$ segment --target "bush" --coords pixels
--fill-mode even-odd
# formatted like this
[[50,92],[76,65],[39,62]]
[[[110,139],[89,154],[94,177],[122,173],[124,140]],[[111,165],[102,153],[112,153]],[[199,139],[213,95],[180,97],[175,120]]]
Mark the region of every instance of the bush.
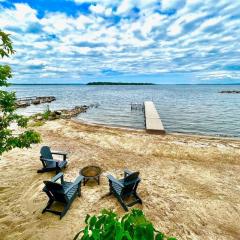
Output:
[[142,211],[137,209],[132,209],[131,213],[125,214],[122,218],[118,217],[116,213],[106,210],[102,210],[98,216],[89,216],[88,214],[85,220],[86,225],[84,229],[75,236],[74,240],[136,240],[176,240],[176,238],[166,236],[162,233],[154,229],[153,224],[147,219]]

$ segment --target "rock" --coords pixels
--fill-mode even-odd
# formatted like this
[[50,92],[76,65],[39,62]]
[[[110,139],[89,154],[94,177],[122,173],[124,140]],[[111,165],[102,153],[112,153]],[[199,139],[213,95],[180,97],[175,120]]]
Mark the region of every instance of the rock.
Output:
[[23,108],[29,106],[30,106],[30,101],[25,101],[19,100],[21,101],[16,101],[16,107],[19,108]]
[[61,116],[62,119],[68,119],[72,117],[69,115],[69,114],[63,113]]
[[[83,112],[86,112],[89,107],[90,106],[84,105],[82,106],[76,106],[72,109],[66,109],[56,110],[48,113],[48,117],[47,120],[53,120],[61,118],[64,119],[69,119],[78,115]],[[44,113],[42,114],[38,114],[33,117],[37,120],[43,120],[44,118]]]
[[43,116],[39,115],[37,117],[36,115],[36,120],[43,120]]
[[55,118],[57,114],[54,112],[50,112],[50,114],[49,115],[54,118]]
[[16,106],[17,108],[21,108],[29,106],[32,104],[36,105],[38,104],[45,103],[49,103],[56,100],[56,97],[52,96],[46,96],[42,97],[27,97],[21,98],[16,101]]
[[233,94],[240,94],[240,90],[224,90],[222,91],[218,92],[220,93]]
[[39,103],[49,103],[56,100],[56,97],[52,96],[45,96],[47,97],[43,96],[45,97],[37,97],[36,100],[39,101],[41,102]]
[[57,110],[58,111],[54,111],[56,115],[61,115],[63,113],[61,111]]
[[55,120],[56,118],[52,116],[50,116],[49,115],[48,120]]
[[40,104],[40,100],[35,99],[34,101],[33,99],[31,103],[35,105]]

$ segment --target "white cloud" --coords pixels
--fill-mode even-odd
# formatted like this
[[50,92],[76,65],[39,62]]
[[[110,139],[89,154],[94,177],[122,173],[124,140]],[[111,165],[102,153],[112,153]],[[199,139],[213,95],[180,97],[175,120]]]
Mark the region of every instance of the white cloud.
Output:
[[171,36],[176,36],[180,34],[181,34],[182,30],[182,27],[179,22],[175,22],[175,23],[171,25],[168,29],[168,35]]
[[116,1],[108,0],[72,0],[76,3],[78,4],[87,3],[85,2],[90,3],[98,3],[103,5],[104,6],[109,6],[116,5],[120,2],[122,1],[120,0],[114,0]]
[[133,1],[131,0],[123,0],[120,5],[119,5],[117,9],[116,14],[120,15],[124,15],[128,13],[129,13],[129,12],[135,5]]
[[112,16],[113,12],[112,13],[112,8],[108,7],[108,8],[100,4],[98,4],[92,5],[94,4],[90,5],[89,10],[94,14],[100,15],[104,15],[104,16],[108,17]]
[[43,26],[43,30],[48,33],[53,34],[58,34],[62,32],[65,32],[74,30],[73,24],[75,23],[75,20],[70,17],[67,17],[66,14],[58,13],[53,13],[49,14],[49,12],[45,17],[40,20],[41,25]]
[[146,36],[151,33],[154,27],[157,27],[164,22],[165,19],[166,21],[166,17],[157,13],[154,13],[146,17],[141,25],[141,30],[144,35],[145,36]]
[[104,14],[105,10],[105,7],[99,4],[95,4],[97,5],[91,5],[89,9],[91,10],[91,12],[98,14]]
[[25,31],[30,24],[38,23],[39,21],[36,15],[37,12],[26,4],[15,4],[15,9],[7,9],[1,14],[0,15],[0,25],[3,29],[4,28],[8,27],[19,28]]
[[[231,70],[231,66],[239,65],[240,34],[238,10],[240,6],[240,2],[230,3],[226,0],[207,0],[203,3],[199,0],[174,1],[158,0],[125,0],[121,1],[98,0],[90,1],[89,14],[77,13],[73,16],[58,12],[47,12],[39,19],[37,11],[26,4],[16,4],[11,9],[0,7],[0,28],[12,34],[13,42],[17,52],[11,60],[5,60],[13,65],[16,79],[22,79],[26,76],[34,78],[42,77],[55,78],[67,77],[71,79],[85,74],[104,75],[104,68],[124,74],[156,74],[164,72],[189,72],[193,71],[205,73],[197,75],[203,79],[218,78],[231,78],[236,79],[240,74],[235,70]],[[136,6],[140,11],[132,16],[133,10]],[[74,0],[79,4],[87,1],[81,0]],[[178,10],[173,11],[167,14],[167,10]],[[226,71],[226,65],[230,69]]]
[[219,71],[211,71],[209,72],[204,72],[202,73],[197,75],[197,78],[200,80],[208,81],[211,80],[216,80],[220,79],[219,80],[223,79],[223,80],[227,79],[238,80],[240,79],[240,73],[238,72]]

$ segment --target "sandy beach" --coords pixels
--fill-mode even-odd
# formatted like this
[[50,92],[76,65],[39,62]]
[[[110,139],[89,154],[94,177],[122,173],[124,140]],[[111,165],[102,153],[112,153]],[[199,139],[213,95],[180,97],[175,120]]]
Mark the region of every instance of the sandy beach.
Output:
[[[0,239],[22,239],[43,240],[47,239],[68,240],[72,239],[77,232],[84,227],[84,221],[86,214],[96,214],[103,208],[113,209],[120,214],[125,213],[116,199],[112,196],[107,196],[108,190],[108,184],[106,176],[109,172],[120,179],[125,168],[132,170],[139,170],[142,181],[139,186],[138,192],[143,201],[143,205],[134,205],[144,211],[147,217],[152,220],[156,228],[179,239],[199,239],[223,240],[240,239],[240,140],[208,137],[167,134],[168,135],[151,135],[143,131],[121,129],[90,125],[67,120],[48,121],[45,125],[35,128],[42,134],[42,142],[29,149],[15,149],[3,155],[0,161],[0,226],[1,232]],[[101,185],[90,183],[82,188],[82,196],[74,201],[69,211],[61,221],[57,215],[49,213],[41,213],[47,202],[48,198],[42,190],[43,186],[43,180],[47,180],[54,176],[54,172],[50,173],[38,174],[37,170],[42,167],[39,158],[39,152],[42,145],[47,145],[56,150],[69,152],[69,163],[64,173],[66,179],[73,180],[78,176],[80,169],[88,165],[97,165],[102,168]]]

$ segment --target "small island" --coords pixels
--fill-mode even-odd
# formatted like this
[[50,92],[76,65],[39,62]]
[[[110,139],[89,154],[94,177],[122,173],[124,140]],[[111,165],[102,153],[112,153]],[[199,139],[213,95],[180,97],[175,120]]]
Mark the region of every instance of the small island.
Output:
[[133,82],[131,83],[127,82],[129,83],[125,82],[90,82],[86,84],[89,85],[156,85],[153,83],[135,83]]

